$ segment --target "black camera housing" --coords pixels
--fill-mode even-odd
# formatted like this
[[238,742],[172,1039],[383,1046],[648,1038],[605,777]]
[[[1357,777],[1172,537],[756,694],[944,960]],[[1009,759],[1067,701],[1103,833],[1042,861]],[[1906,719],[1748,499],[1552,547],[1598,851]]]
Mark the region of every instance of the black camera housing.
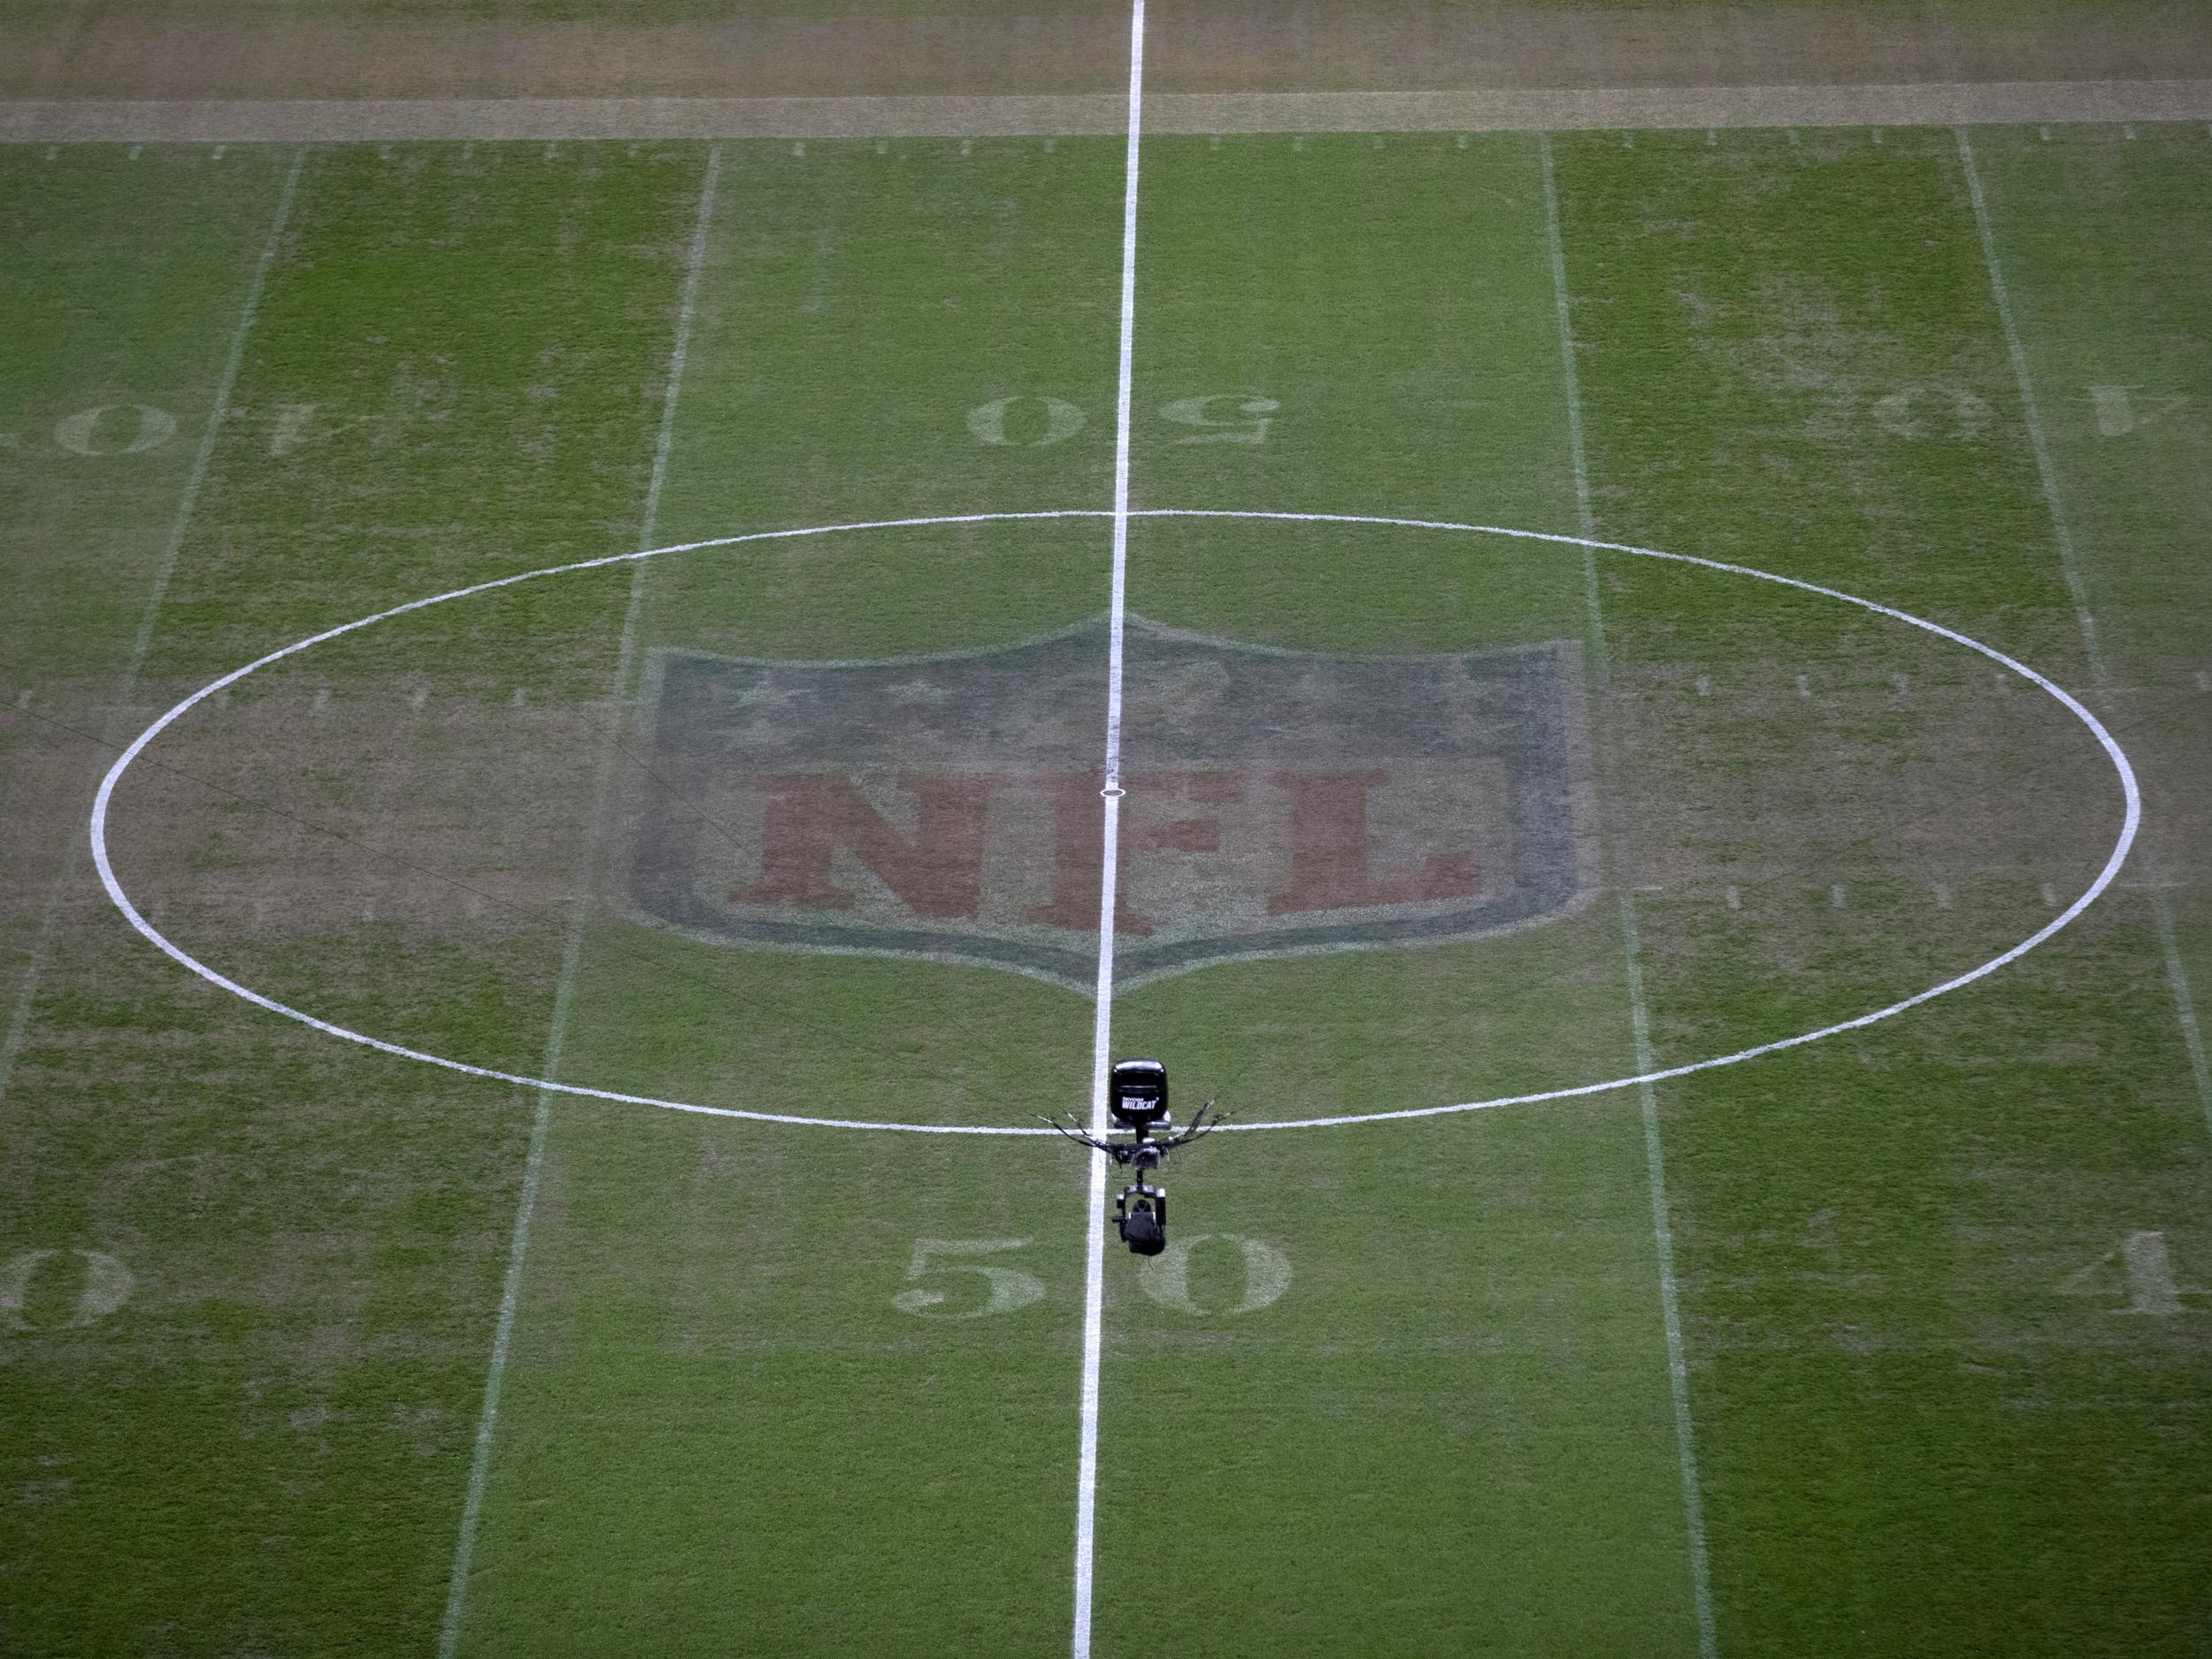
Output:
[[1108,1110],[1117,1122],[1141,1135],[1171,1123],[1167,1078],[1164,1064],[1148,1058],[1116,1061],[1109,1075]]

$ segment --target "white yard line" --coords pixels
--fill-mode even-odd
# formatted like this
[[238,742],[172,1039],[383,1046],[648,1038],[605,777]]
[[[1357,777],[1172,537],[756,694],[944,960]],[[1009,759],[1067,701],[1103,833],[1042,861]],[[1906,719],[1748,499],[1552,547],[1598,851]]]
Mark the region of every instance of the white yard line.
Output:
[[[127,706],[134,695],[161,611],[201,495],[241,368],[245,344],[255,322],[264,288],[290,215],[308,150],[296,149],[280,192],[275,213],[250,280],[247,293],[217,386],[203,435],[186,481],[112,703],[118,710]],[[85,843],[74,836],[50,885],[4,1038],[0,1038],[0,1099],[4,1097],[51,951],[68,887],[78,873]]]
[[[1717,1643],[1710,1594],[1709,1562],[1674,1262],[1662,1139],[1654,1084],[1646,1076],[1638,1084],[1688,1550],[1701,1659],[1716,1659]],[[1553,158],[1548,134],[1539,134],[1550,263],[1562,360],[1577,507],[1582,537],[1595,536],[1572,337]],[[1637,1072],[1646,1075],[1655,1069],[1641,967],[1640,935],[1634,895],[1624,888],[1617,897]],[[1583,550],[1586,598],[1595,675],[1601,690],[1609,683],[1610,664],[1594,555],[1586,545]]]
[[[1111,565],[1107,705],[1102,793],[1102,827],[1098,962],[1095,987],[1090,1129],[1094,1137],[1106,1135],[1117,905],[1133,373],[1145,16],[1143,0],[1133,0],[1127,96],[1115,467],[1111,529]],[[1072,1659],[1087,1659],[1091,1650],[1104,1251],[1103,1215],[1108,1171],[1103,1157],[1093,1157],[1086,1199],[1086,1283],[1071,1643]]]
[[[2100,702],[2108,714],[2113,705],[2112,684],[2088,596],[2024,349],[2013,312],[1972,144],[1965,127],[1958,127],[1955,135],[1993,296],[2023,407],[2040,487]],[[2154,887],[2149,894],[2177,1021],[2190,1060],[2192,1075],[2208,1131],[2212,1129],[2212,1071],[2208,1071],[2200,1025],[2177,938],[2170,902],[2163,891]]]
[[[464,1624],[468,1581],[495,1433],[496,1418],[519,1299],[530,1229],[550,1128],[552,1093],[539,1090],[476,1433],[470,1478],[455,1548],[440,1644],[441,1659],[451,1659],[457,1650]],[[710,150],[699,198],[664,399],[663,411],[642,515],[640,549],[653,547],[660,500],[672,445],[676,413],[718,180],[721,150],[718,145]],[[577,980],[618,747],[613,737],[619,714],[600,753],[587,838],[577,867],[577,897],[569,920],[541,1075],[547,1079],[557,1079]],[[634,564],[611,695],[618,706],[630,682],[647,564]]]

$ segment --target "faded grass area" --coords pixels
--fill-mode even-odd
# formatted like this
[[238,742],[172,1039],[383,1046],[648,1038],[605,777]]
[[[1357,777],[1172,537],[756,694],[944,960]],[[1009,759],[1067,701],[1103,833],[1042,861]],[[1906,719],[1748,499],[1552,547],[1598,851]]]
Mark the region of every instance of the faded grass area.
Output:
[[[1110,93],[1125,80],[1127,7],[1118,1],[992,6],[969,1],[954,11],[892,4],[872,8],[635,6],[616,26],[574,6],[60,5],[19,8],[0,31],[0,98],[786,97]],[[1165,92],[1601,88],[2119,79],[2201,74],[2212,68],[2212,40],[2200,7],[2161,0],[2129,4],[1664,6],[1372,4],[1339,7],[1241,0],[1237,4],[1159,4],[1149,18],[1151,84]]]

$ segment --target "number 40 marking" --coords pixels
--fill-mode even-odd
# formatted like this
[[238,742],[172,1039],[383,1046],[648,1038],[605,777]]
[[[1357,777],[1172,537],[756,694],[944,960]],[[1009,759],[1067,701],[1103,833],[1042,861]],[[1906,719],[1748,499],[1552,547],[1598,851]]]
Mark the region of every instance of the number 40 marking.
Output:
[[2201,1294],[2193,1286],[2177,1286],[2164,1233],[2158,1231],[2137,1231],[2127,1235],[2119,1248],[2062,1279],[2058,1287],[2062,1294],[2110,1298],[2125,1292],[2128,1305],[2113,1311],[2160,1317],[2184,1312],[2183,1295]]

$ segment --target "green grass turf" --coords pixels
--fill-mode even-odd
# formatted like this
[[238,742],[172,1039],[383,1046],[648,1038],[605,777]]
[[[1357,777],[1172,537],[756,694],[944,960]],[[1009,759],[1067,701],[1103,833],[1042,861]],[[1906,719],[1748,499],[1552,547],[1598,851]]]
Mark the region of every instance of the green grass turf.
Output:
[[[2200,1302],[2168,1321],[2127,1320],[2124,1300],[2060,1296],[2066,1274],[2138,1229],[2164,1229],[2177,1262],[2204,1261],[2205,1133],[2144,896],[2124,892],[2029,963],[1924,1018],[1669,1090],[1668,1122],[1709,1504],[1720,1627],[1753,1647],[1869,1653],[2002,1640],[2010,1647],[2141,1652],[2185,1647],[2201,1605],[2188,1562],[2202,1514],[2170,1480],[2206,1456]],[[1742,556],[1778,549],[1792,571],[1870,592],[1997,639],[2086,689],[2085,662],[1950,133],[1735,138],[1716,150],[1695,136],[1563,142],[1561,172],[1595,477],[1609,495],[1603,522],[1622,535]],[[1674,1058],[1752,997],[1813,1018],[1872,992],[1895,956],[1955,928],[1917,886],[1832,938],[1817,972],[1777,979],[1755,967],[1772,915],[1659,896],[1646,906],[1656,1029]],[[1930,418],[1901,439],[1869,416],[1907,387],[1972,395],[1991,412],[1962,425]],[[1647,635],[1633,603],[1618,608],[1618,655],[1703,653],[1715,617],[1676,618]],[[2074,786],[2048,765],[2026,773],[2032,803]],[[1985,879],[1972,901],[2022,913]]]
[[[2027,964],[1902,1021],[1659,1092],[1720,1653],[2190,1652],[2202,1623],[2203,1295],[2131,1316],[2121,1240],[2159,1232],[2185,1287],[2212,1273],[2205,1133],[2149,898],[2126,890]],[[1967,967],[2040,923],[2109,840],[2111,789],[2078,727],[1970,658],[1835,606],[1609,556],[1595,565],[1603,657],[1574,551],[1379,533],[1149,520],[1132,532],[1131,607],[1167,625],[1308,650],[1438,651],[1563,638],[1584,646],[1606,894],[1565,922],[1479,943],[1226,964],[1125,991],[1116,1030],[1250,1118],[1458,1100],[1630,1070],[1622,899],[1633,901],[1659,1059],[1676,1062],[1858,1012]],[[38,1650],[382,1651],[436,1641],[527,1130],[526,1098],[335,1046],[186,981],[77,888],[4,1103],[19,1186],[0,1250],[98,1248],[137,1276],[120,1311],[71,1327],[82,1261],[50,1261],[8,1333],[6,1618]],[[1066,1640],[1084,1237],[1082,1168],[1058,1146],[856,1136],[562,1102],[554,1106],[467,1602],[462,1651],[1057,1651]],[[1220,1139],[1171,1171],[1193,1308],[1108,1257],[1099,1651],[1697,1652],[1643,1126],[1632,1093],[1419,1124]],[[1893,132],[1555,140],[1557,206],[1597,532],[1831,582],[1965,628],[2088,690],[2085,661],[1951,135]],[[637,545],[704,149],[477,145],[312,156],[150,659],[150,699],[313,628],[443,587]],[[629,574],[537,583],[343,640],[192,716],[121,798],[118,863],[219,965],[335,1018],[524,1072],[538,1068],[602,742],[637,715],[614,677]],[[867,517],[1102,505],[1110,486],[1118,141],[726,145],[655,542]],[[1540,155],[1532,135],[1158,140],[1147,147],[1133,479],[1137,505],[1405,513],[1572,532],[1578,516]],[[2200,517],[2202,134],[1980,138],[1998,242],[2125,721],[2186,876],[2200,595],[2178,569]],[[599,911],[584,936],[561,1076],[771,1109],[987,1121],[1082,1101],[1091,1008],[1064,988],[968,966],[718,949]],[[940,651],[1032,637],[1102,608],[1104,525],[906,531],[667,557],[645,568],[641,648],[807,658]],[[162,361],[218,364],[288,156],[240,150],[159,200],[211,297],[150,310]],[[160,526],[190,422],[138,495],[100,501],[62,471],[22,475],[22,521]],[[134,211],[159,155],[84,150],[59,188],[27,151],[1,154],[95,226]],[[971,1320],[983,1280],[913,1265],[928,1240],[1022,1242],[967,1261],[1034,1277],[1039,1301]],[[2124,451],[2087,419],[2086,386],[2179,398]],[[1163,411],[1212,396],[1275,404],[1263,442],[1225,442]],[[1002,398],[1059,399],[1085,424],[1052,444],[1032,402],[987,445],[971,411]],[[127,626],[42,630],[66,661],[119,666]],[[120,284],[111,250],[47,211],[54,259]],[[1240,1238],[1289,1263],[1280,1300],[1245,1312]],[[127,620],[144,528],[102,565]],[[82,538],[39,534],[34,567],[64,582]],[[73,833],[81,791],[40,795],[49,839]],[[2173,904],[2185,962],[2204,959],[2188,889]],[[626,798],[660,787],[614,752]]]
[[[9,1625],[22,1651],[388,1650],[420,1641],[438,1618],[452,1545],[455,1471],[465,1469],[525,1124],[508,1096],[348,1055],[280,1023],[242,1023],[146,950],[77,887],[6,1095],[17,1195],[4,1219],[6,1250],[95,1248],[121,1258],[137,1281],[123,1322],[84,1330],[43,1320],[9,1336]],[[537,151],[448,153],[384,163],[373,150],[317,155],[307,169],[157,639],[142,702],[202,680],[275,638],[446,580],[512,567],[517,549],[561,534],[516,528],[521,492],[500,488],[539,452],[538,511],[588,527],[632,512],[652,449],[653,364],[664,354],[690,186],[662,197],[652,157],[577,150],[548,163]],[[429,1018],[447,1041],[519,1059],[541,1050],[553,968],[522,926],[489,949],[353,915],[345,927],[271,918],[263,959],[306,964],[366,1018]],[[181,216],[242,223],[228,296],[145,323],[219,358],[289,155],[232,151],[223,163],[260,187],[242,206],[227,173],[205,173],[204,206],[173,179]],[[274,754],[214,768],[208,780],[319,811],[339,788],[288,719]],[[88,230],[126,220],[169,164],[152,150],[135,163],[101,151],[110,184],[80,190],[69,209]],[[237,853],[247,871],[174,918],[186,933],[254,934],[250,890],[269,849],[249,840]],[[467,702],[487,664],[439,643],[417,653],[415,682],[437,690],[416,737]],[[313,403],[324,422],[296,451],[273,457],[272,409]],[[73,836],[98,750],[82,746],[53,826]],[[167,773],[150,815],[207,812],[208,791]],[[564,354],[611,350],[634,377],[563,374]],[[470,221],[470,180],[512,165],[514,187]],[[372,669],[356,687],[365,703],[406,710],[400,687]],[[146,560],[127,544],[113,566],[119,588]],[[357,883],[388,866],[365,855],[349,870]],[[231,823],[265,836],[266,812]],[[388,826],[403,785],[373,811]]]
[[[0,437],[0,499],[15,567],[49,579],[14,582],[0,627],[8,704],[27,694],[99,725],[167,542],[180,492],[191,468],[249,268],[268,229],[282,157],[242,155],[218,165],[204,150],[151,150],[130,163],[122,150],[76,150],[50,161],[27,147],[0,152],[0,200],[10,256],[0,271],[0,296],[15,343],[0,369],[7,424]],[[46,895],[71,843],[66,825],[78,815],[79,739],[18,718],[0,731],[11,789],[0,843],[9,871],[0,957],[14,984],[27,964]],[[113,217],[86,224],[87,203],[112,204]]]

